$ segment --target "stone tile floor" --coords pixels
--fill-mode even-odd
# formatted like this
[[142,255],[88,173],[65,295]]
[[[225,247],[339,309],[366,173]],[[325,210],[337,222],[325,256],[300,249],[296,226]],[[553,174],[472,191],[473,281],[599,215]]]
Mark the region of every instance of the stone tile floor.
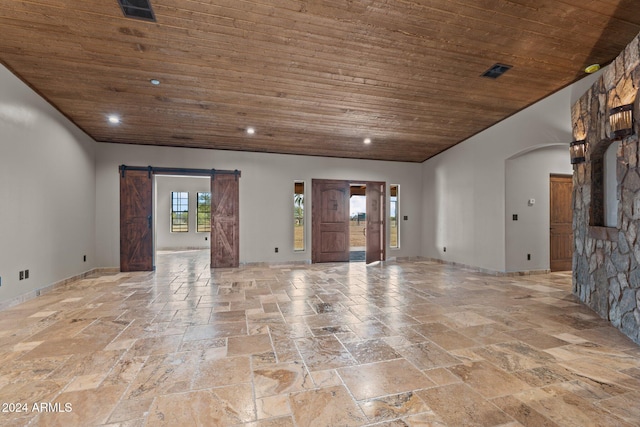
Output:
[[0,313],[0,425],[5,426],[281,426],[640,426],[640,348],[581,304],[570,294],[571,280],[568,273],[521,277],[494,277],[430,262],[400,262],[368,267],[363,263],[248,267],[210,271],[207,250],[158,255],[156,272],[107,275],[80,280]]

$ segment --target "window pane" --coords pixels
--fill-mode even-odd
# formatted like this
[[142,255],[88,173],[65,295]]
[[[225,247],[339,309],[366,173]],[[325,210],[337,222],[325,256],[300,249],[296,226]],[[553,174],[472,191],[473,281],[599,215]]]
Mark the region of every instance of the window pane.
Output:
[[305,251],[305,238],[304,215],[304,181],[296,181],[294,184],[294,251]]
[[400,216],[399,209],[399,185],[391,185],[390,188],[390,248],[400,248],[399,233],[399,220]]
[[211,227],[210,223],[211,213],[211,193],[208,192],[204,193],[197,193],[197,232],[210,232]]
[[171,204],[172,208],[171,217],[171,232],[188,232],[188,192],[172,192],[172,200]]

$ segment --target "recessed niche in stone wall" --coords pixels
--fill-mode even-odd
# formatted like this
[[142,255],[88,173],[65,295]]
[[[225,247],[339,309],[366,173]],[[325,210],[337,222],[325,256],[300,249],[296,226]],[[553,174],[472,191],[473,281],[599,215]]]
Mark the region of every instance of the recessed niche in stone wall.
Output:
[[[640,116],[638,90],[640,86],[640,40],[637,36],[632,42],[604,72],[602,76],[573,107],[572,112],[574,139],[586,139],[585,163],[574,165],[574,186],[573,197],[574,211],[573,226],[575,246],[573,264],[573,291],[582,301],[640,345],[640,238],[640,181],[638,133],[638,120]],[[611,107],[634,102],[634,133],[621,141],[617,154],[616,173],[618,205],[616,227],[604,227],[604,153],[611,143],[609,117]]]

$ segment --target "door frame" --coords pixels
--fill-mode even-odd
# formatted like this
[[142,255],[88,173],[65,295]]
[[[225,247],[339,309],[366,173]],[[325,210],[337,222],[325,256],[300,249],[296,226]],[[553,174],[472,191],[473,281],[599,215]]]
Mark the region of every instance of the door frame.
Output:
[[[386,258],[386,203],[386,182],[365,182],[366,212],[366,219],[365,234],[366,232],[365,253],[366,263],[368,264],[379,261],[384,261]],[[377,236],[377,242],[373,242],[370,238],[372,236]],[[377,218],[372,215],[373,211],[377,211]]]
[[[347,262],[349,258],[349,207],[350,185],[349,181],[343,180],[334,180],[312,179],[311,192],[311,225],[312,229],[311,244],[312,263],[335,262]],[[327,211],[323,209],[325,193],[329,193],[332,198],[327,200],[328,206]],[[323,247],[322,235],[326,238],[327,248]],[[324,213],[328,215],[326,219]]]
[[[154,175],[173,176],[211,176],[211,183],[217,175],[234,175],[237,182],[241,176],[241,171],[237,170],[198,169],[188,168],[155,167],[151,166],[128,166],[123,164],[118,167],[121,179],[126,175],[127,171],[142,171],[147,172],[150,180]],[[219,266],[215,265],[213,258],[213,248],[210,247],[210,251],[211,263],[210,268],[226,267],[237,267],[239,264],[239,223],[238,219],[239,215],[236,202],[236,212],[235,233],[233,253],[236,255],[232,263]],[[150,255],[150,262],[146,265],[151,265],[151,269],[137,270],[135,271],[152,271],[155,267],[155,246],[156,242],[155,233],[155,210],[152,210],[152,215],[149,220],[152,225],[152,245],[153,249]],[[150,189],[150,194],[144,194],[151,199],[152,206],[155,207],[156,197],[153,184]],[[126,267],[126,259],[123,259],[122,246],[120,250],[121,254],[120,268]],[[210,236],[212,245],[214,241],[214,228],[212,227]],[[121,227],[121,241],[128,237],[122,235],[123,232]],[[119,202],[122,210],[122,194]],[[122,224],[124,219],[121,216],[120,220]],[[210,185],[210,192],[212,189],[212,183]],[[214,222],[212,219],[211,223],[213,226]]]
[[[552,230],[553,226],[551,222],[551,216],[553,212],[553,178],[559,178],[573,181],[573,175],[569,174],[551,173],[549,176],[549,244],[549,271],[553,272],[556,271],[567,271],[572,270],[572,266],[567,270],[563,268],[562,269],[554,268],[552,267],[554,266],[552,256],[553,251],[552,248],[553,243],[552,234]],[[572,237],[570,245],[573,254],[574,248],[574,242]],[[570,198],[568,201],[570,207],[573,213],[573,206],[572,201]],[[573,236],[573,230],[570,235]],[[571,227],[571,223],[569,226]]]
[[[387,185],[386,181],[349,180],[327,179],[312,179],[311,192],[312,207],[311,212],[311,226],[312,230],[311,237],[311,246],[312,250],[311,259],[311,263],[325,262],[323,261],[318,261],[318,254],[314,251],[315,243],[319,237],[319,229],[316,223],[317,212],[313,210],[317,208],[313,205],[314,195],[314,187],[313,182],[322,183],[320,182],[333,183],[338,182],[347,183],[348,186],[361,184],[366,185],[381,185],[382,190],[381,199],[384,201],[381,204],[382,218],[381,229],[381,248],[380,261],[386,261],[387,227]],[[367,217],[366,221],[367,227],[369,223],[369,220]],[[349,236],[346,236],[348,242],[350,241]],[[350,233],[348,229],[346,233]]]

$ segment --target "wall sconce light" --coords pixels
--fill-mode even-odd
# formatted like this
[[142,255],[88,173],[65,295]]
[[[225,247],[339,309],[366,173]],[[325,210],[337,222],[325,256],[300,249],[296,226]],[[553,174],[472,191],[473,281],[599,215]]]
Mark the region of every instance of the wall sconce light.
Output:
[[611,140],[620,140],[629,135],[633,134],[633,104],[629,104],[616,107],[611,109],[609,119],[611,130]]
[[585,162],[585,154],[586,140],[578,140],[570,143],[570,152],[571,164],[579,164]]

